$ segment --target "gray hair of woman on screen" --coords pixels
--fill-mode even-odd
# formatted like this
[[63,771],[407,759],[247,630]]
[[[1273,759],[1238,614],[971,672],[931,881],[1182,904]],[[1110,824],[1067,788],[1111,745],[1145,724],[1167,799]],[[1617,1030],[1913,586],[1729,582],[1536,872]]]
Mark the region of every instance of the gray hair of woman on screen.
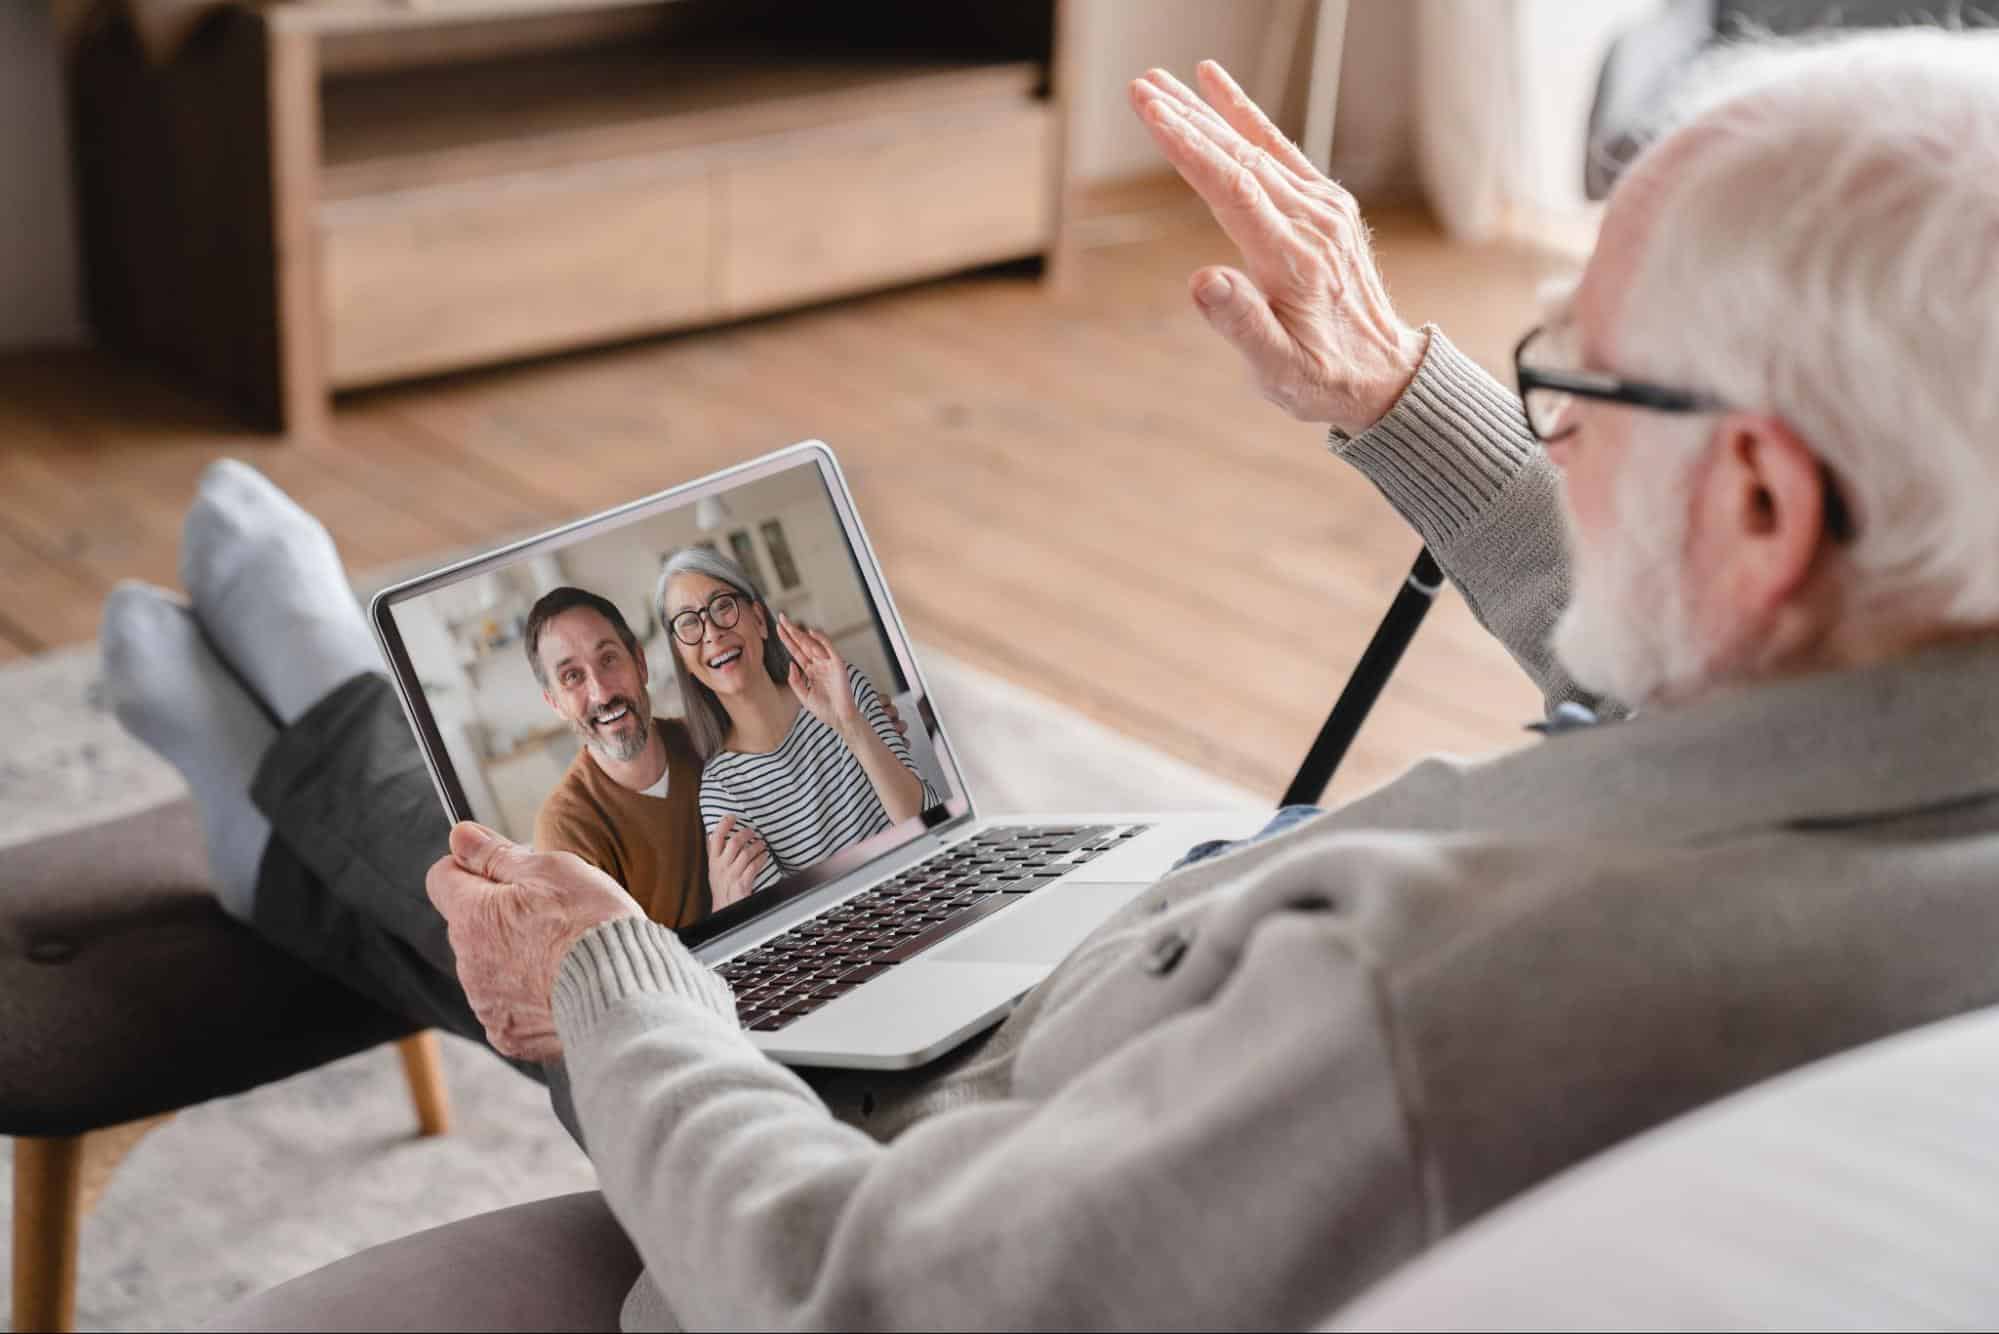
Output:
[[[729,586],[748,602],[741,615],[747,619],[760,609],[767,629],[762,662],[772,681],[787,688],[792,659],[777,633],[776,618],[754,580],[736,562],[704,547],[685,547],[673,553],[663,564],[654,595],[654,610],[660,624],[672,641],[671,612],[667,604],[668,586],[677,575],[688,573],[701,574]],[[671,654],[675,678],[686,713],[686,721],[696,753],[704,763],[722,750],[731,724],[726,708],[714,691],[691,675],[676,641]]]

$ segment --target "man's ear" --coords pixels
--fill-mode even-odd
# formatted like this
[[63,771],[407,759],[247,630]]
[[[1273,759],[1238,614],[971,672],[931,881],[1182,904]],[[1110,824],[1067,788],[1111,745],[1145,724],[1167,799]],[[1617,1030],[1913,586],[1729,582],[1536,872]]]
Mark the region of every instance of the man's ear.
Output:
[[1791,598],[1811,578],[1827,535],[1825,530],[1826,480],[1818,455],[1784,421],[1768,414],[1728,413],[1712,439],[1713,459],[1702,480],[1699,506],[1715,566],[1716,582],[1738,609],[1752,614],[1770,612]]
[[560,711],[554,699],[551,691],[544,687],[541,692],[541,697],[550,709],[559,713]]

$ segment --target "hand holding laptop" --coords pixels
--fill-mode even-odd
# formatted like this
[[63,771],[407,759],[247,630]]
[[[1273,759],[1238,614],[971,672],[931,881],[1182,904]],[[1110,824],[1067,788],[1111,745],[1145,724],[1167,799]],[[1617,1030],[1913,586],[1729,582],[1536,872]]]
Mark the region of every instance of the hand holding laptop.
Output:
[[546,1062],[562,1054],[550,1006],[557,969],[572,946],[594,927],[620,918],[645,916],[637,902],[608,875],[571,853],[538,853],[473,822],[461,822],[450,833],[450,854],[437,860],[425,879],[430,901],[446,919],[449,939],[468,1001],[494,1047],[508,1057]]

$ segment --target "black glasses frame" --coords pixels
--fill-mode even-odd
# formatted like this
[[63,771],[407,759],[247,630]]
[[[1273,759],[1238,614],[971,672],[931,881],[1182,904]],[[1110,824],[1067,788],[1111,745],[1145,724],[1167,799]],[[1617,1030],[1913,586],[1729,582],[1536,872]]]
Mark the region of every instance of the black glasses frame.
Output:
[[1573,425],[1552,435],[1543,434],[1526,405],[1529,393],[1537,389],[1566,393],[1571,396],[1672,413],[1696,413],[1728,410],[1730,405],[1711,395],[1595,371],[1542,369],[1528,365],[1523,356],[1529,345],[1546,331],[1547,325],[1536,325],[1517,342],[1513,352],[1516,381],[1530,433],[1545,443],[1558,442],[1574,429]]
[[[731,591],[714,593],[701,607],[685,609],[668,619],[668,627],[674,638],[681,643],[691,646],[700,644],[705,637],[704,621],[721,630],[732,629],[740,622],[745,595]],[[716,607],[716,603],[728,601],[735,608],[726,621]],[[695,631],[692,639],[682,632],[683,623],[690,624]]]
[[[1551,435],[1542,433],[1528,404],[1529,394],[1538,389],[1560,392],[1576,397],[1663,412],[1688,414],[1731,410],[1732,405],[1710,394],[1595,371],[1542,369],[1528,365],[1523,353],[1546,329],[1547,325],[1536,325],[1515,344],[1513,360],[1523,417],[1530,433],[1543,444],[1559,442],[1575,430],[1574,422]],[[1823,484],[1825,532],[1836,542],[1845,543],[1855,535],[1856,529],[1844,492],[1830,466],[1821,459],[1819,465]]]

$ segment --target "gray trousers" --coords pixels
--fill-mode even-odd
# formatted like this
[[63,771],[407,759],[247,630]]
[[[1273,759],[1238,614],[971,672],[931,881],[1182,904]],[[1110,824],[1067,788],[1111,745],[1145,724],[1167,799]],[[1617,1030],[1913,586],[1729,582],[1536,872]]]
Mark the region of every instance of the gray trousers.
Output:
[[[266,939],[412,1022],[485,1044],[486,1037],[461,988],[443,920],[428,901],[424,881],[429,867],[446,849],[450,826],[389,680],[366,673],[341,684],[278,736],[252,783],[251,799],[271,822],[273,833],[260,866],[251,923]],[[510,1060],[521,1072],[549,1085],[555,1113],[580,1145],[581,1139],[562,1066]]]

